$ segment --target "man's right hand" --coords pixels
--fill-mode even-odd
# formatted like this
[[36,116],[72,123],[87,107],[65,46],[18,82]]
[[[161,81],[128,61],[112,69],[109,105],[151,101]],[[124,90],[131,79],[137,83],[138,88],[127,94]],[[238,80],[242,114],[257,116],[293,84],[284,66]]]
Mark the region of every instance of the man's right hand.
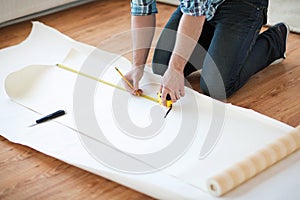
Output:
[[144,67],[133,67],[125,76],[126,79],[132,84],[133,88],[133,90],[123,79],[123,83],[125,86],[126,90],[130,92],[131,94],[139,96],[144,92],[140,89],[139,88],[139,82],[141,79],[144,73]]

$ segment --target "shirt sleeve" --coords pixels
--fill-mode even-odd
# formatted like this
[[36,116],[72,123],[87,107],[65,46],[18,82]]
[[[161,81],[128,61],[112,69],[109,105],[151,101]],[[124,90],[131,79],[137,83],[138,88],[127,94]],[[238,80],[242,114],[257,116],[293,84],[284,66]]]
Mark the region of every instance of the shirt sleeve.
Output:
[[181,0],[180,3],[180,7],[182,12],[185,14],[193,16],[198,16],[205,15],[205,4],[208,2],[205,0]]
[[180,0],[180,6],[182,13],[193,16],[206,16],[207,21],[208,20],[212,19],[215,13],[217,8],[220,4],[224,2],[224,0]]
[[156,5],[156,0],[131,0],[131,14],[134,16],[141,16],[153,14],[158,12]]

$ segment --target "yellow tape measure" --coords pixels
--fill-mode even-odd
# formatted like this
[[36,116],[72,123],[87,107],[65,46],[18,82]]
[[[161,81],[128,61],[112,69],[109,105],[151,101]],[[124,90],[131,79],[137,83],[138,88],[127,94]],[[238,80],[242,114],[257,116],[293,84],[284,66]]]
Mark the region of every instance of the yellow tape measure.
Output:
[[[102,83],[115,88],[125,91],[127,91],[126,89],[122,87],[108,82],[101,79],[99,79],[90,75],[73,69],[68,67],[61,64],[59,64],[55,65],[62,69],[69,71],[73,73],[78,74],[91,79]],[[159,91],[157,94],[157,99],[154,98],[144,94],[141,94],[140,96],[147,99],[152,101],[155,102],[160,103],[158,104],[162,105],[161,93]],[[169,94],[168,93],[166,100],[166,105],[169,109],[165,115],[164,118],[168,115],[172,108],[172,102]]]
[[[166,107],[170,108],[172,105],[172,101],[170,95],[168,94],[166,98]],[[162,105],[161,93],[159,91],[157,94],[158,103],[161,105]]]
[[[169,94],[167,94],[166,99],[166,107],[167,107],[169,108],[164,117],[165,119],[169,113],[172,109],[172,102],[171,98]],[[159,91],[157,94],[158,101],[159,99],[159,104],[162,105],[162,101],[161,94]]]
[[[60,68],[71,72],[77,74],[84,76],[93,80],[95,80],[102,83],[115,88],[125,91],[127,91],[126,89],[118,85],[113,84],[108,82],[101,79],[99,79],[90,75],[73,69],[68,67],[61,64],[57,64],[56,66]],[[141,98],[142,97],[157,103],[161,102],[161,100],[153,98],[153,97],[143,94],[141,94]]]

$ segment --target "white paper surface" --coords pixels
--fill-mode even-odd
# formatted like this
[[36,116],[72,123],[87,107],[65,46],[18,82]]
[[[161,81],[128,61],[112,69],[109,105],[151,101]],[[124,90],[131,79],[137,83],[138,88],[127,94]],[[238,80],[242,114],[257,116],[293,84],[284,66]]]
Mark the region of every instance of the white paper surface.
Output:
[[[115,65],[124,73],[130,69],[130,62],[124,58],[72,40],[55,30],[35,21],[31,35],[22,43],[16,46],[0,50],[0,59],[2,63],[0,70],[0,79],[2,83],[0,102],[5,111],[0,113],[1,127],[1,135],[13,142],[24,144],[44,153],[122,184],[159,199],[215,199],[206,193],[205,182],[207,178],[220,171],[285,133],[289,132],[292,127],[262,115],[253,111],[215,101],[210,98],[187,89],[185,97],[177,103],[167,118],[163,119],[164,109],[153,102],[119,91],[112,87],[83,78],[82,83],[92,86],[93,102],[92,109],[103,136],[89,126],[81,126],[80,122],[90,119],[89,112],[85,113],[89,106],[76,108],[76,94],[88,92],[75,74],[56,67],[55,64],[61,63],[80,71],[84,65],[94,69],[83,69],[92,72],[101,68],[101,79],[120,85],[120,77],[114,69]],[[87,136],[103,143],[106,148],[108,143],[113,147],[139,159],[143,158],[141,163],[152,165],[151,158],[145,158],[140,156],[161,151],[177,140],[178,132],[181,128],[187,134],[193,134],[187,130],[196,131],[194,135],[178,159],[154,173],[145,173],[137,175],[120,172],[101,164],[90,148],[86,146]],[[280,199],[284,198],[296,199],[300,194],[297,188],[300,183],[299,163],[300,153],[296,153],[223,197],[225,199],[251,199],[259,197],[266,199]],[[147,72],[141,81],[141,86],[146,94],[154,97],[160,82],[160,77]],[[220,128],[221,134],[216,136],[216,142],[209,154],[199,159],[201,149],[205,143],[209,130],[213,129],[212,125]],[[43,115],[48,114],[59,109],[66,109],[68,114],[54,121],[45,123],[31,128],[26,127]],[[132,125],[122,124],[124,120],[119,120],[117,115],[123,108],[127,105],[128,116]],[[138,134],[129,130],[144,130],[139,133],[145,139],[137,138]],[[190,129],[194,122],[198,126],[194,129]],[[129,129],[124,132],[124,125]],[[162,128],[155,130],[156,125]],[[90,145],[99,144],[91,142]]]

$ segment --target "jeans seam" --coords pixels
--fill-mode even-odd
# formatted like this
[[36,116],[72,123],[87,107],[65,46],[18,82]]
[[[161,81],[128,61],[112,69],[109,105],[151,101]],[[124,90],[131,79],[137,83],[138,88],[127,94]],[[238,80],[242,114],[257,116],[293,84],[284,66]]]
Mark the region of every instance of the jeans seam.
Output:
[[[229,97],[231,92],[235,91],[240,88],[243,84],[241,80],[241,76],[240,75],[243,70],[243,66],[255,44],[257,38],[259,34],[260,28],[257,28],[260,26],[257,26],[255,32],[252,36],[251,40],[250,45],[242,62],[239,64],[237,65],[242,65],[238,73],[238,80],[234,81],[234,77],[231,77],[230,83],[232,81],[234,84],[230,87],[228,88],[230,92],[229,93]],[[260,10],[257,15],[257,20],[260,20],[260,23],[263,23],[263,11],[262,9],[258,9]],[[255,25],[257,25],[257,23],[255,23],[250,27],[254,28]],[[257,37],[254,36],[258,35],[257,36]],[[245,79],[244,83],[246,81]],[[227,91],[227,88],[226,89]]]
[[[260,30],[261,29],[257,28],[254,35],[253,35],[249,49],[248,49],[245,57],[243,63],[240,64],[243,65],[240,69],[238,79],[238,81],[233,82],[235,83],[231,89],[234,91],[238,90],[244,83],[245,82],[247,82],[247,80],[245,80],[242,82],[241,78],[241,74],[245,65],[245,62],[247,59],[254,46],[260,31]],[[257,35],[256,39],[253,38],[255,38],[254,36]]]

